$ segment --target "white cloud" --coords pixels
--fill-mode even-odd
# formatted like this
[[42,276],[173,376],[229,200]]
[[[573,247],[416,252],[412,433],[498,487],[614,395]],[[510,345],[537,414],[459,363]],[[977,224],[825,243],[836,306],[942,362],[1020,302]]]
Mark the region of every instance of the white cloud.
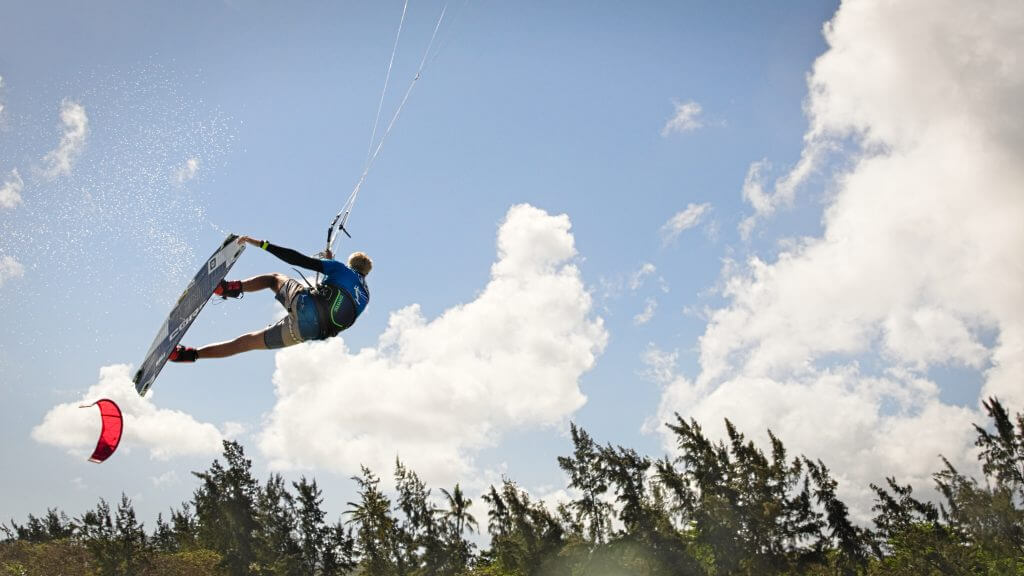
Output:
[[17,169],[13,169],[0,187],[0,207],[8,209],[12,209],[22,202],[21,192],[24,186],[24,182]]
[[780,207],[791,206],[795,198],[796,190],[811,174],[815,169],[815,163],[824,155],[822,148],[833,148],[822,143],[812,142],[804,151],[800,160],[793,170],[776,181],[773,190],[766,189],[764,173],[772,168],[771,164],[766,158],[752,163],[745,178],[742,190],[743,199],[754,209],[754,214],[744,219],[739,226],[740,235],[744,240],[748,239],[759,221],[768,218]]
[[674,374],[678,355],[676,352],[670,353],[666,353],[652,343],[645,352],[642,359],[646,368],[643,375],[655,382],[665,385],[671,383],[675,376]]
[[642,325],[648,323],[653,317],[657,307],[657,301],[649,297],[645,302],[644,310],[640,313],[634,316],[633,320],[635,325]]
[[[1016,1],[970,3],[921,1],[844,3],[825,31],[830,48],[814,65],[807,108],[810,122],[801,161],[778,186],[803,181],[826,149],[855,148],[835,176],[836,191],[824,213],[822,237],[799,240],[771,263],[754,258],[727,276],[724,292],[729,304],[713,312],[700,342],[700,374],[693,382],[681,377],[666,387],[657,418],[664,422],[675,410],[711,426],[728,417],[751,435],[772,428],[794,451],[822,458],[836,470],[861,514],[871,505],[866,483],[892,475],[926,489],[940,451],[966,470],[974,470],[971,423],[985,420],[977,411],[944,404],[925,370],[943,364],[978,369],[984,396],[996,394],[1017,410],[1024,409],[1024,306],[1024,276],[1020,256],[1024,247],[1024,197],[1020,193],[1024,172],[1024,119],[1017,112],[1024,95],[1023,24]],[[769,213],[787,193],[766,194],[760,186],[760,164],[751,167],[744,195],[759,215]],[[859,361],[870,358],[870,370]]]
[[[667,447],[673,439],[661,423],[674,421],[674,412],[696,419],[712,437],[725,437],[724,418],[729,418],[741,431],[767,449],[766,429],[771,429],[792,454],[802,453],[812,458],[820,458],[831,468],[840,483],[841,496],[854,505],[854,513],[863,520],[869,518],[871,494],[868,483],[882,483],[887,475],[893,475],[925,492],[932,486],[931,474],[940,468],[939,454],[943,454],[967,473],[977,468],[971,444],[972,423],[981,421],[977,412],[966,408],[946,405],[938,400],[938,388],[929,381],[910,378],[871,378],[861,375],[853,367],[840,367],[803,378],[782,379],[737,376],[708,391],[680,377],[666,388],[657,422],[652,427],[664,433]],[[895,405],[895,410],[887,411],[885,405]]]
[[[0,114],[1,116],[5,108],[4,104],[1,100],[0,103]],[[3,77],[1,75],[0,77],[0,89],[2,89],[4,85]]]
[[174,181],[179,184],[186,182],[195,178],[199,168],[199,158],[193,157],[187,160],[184,165],[183,165],[176,170],[174,176]]
[[771,215],[779,204],[783,202],[791,202],[793,197],[793,187],[786,187],[788,194],[778,191],[774,194],[766,191],[764,185],[764,178],[762,172],[770,167],[770,163],[766,159],[751,164],[745,178],[742,190],[743,199],[754,208],[755,213],[742,221],[739,227],[741,235],[744,240],[748,239],[759,219]]
[[159,476],[153,477],[150,478],[154,487],[160,488],[180,484],[181,480],[175,470],[171,470]]
[[567,215],[553,216],[526,204],[511,207],[498,233],[498,253],[489,282],[474,301],[452,307],[435,319],[425,319],[415,304],[394,312],[376,347],[350,352],[341,337],[302,345],[278,352],[274,377],[277,401],[261,435],[260,447],[275,468],[320,467],[351,475],[362,463],[378,471],[390,470],[396,455],[430,482],[444,486],[476,474],[473,455],[497,442],[505,431],[561,424],[587,400],[578,388],[581,375],[592,367],[608,339],[601,318],[594,318],[591,299],[573,262],[576,252]]
[[63,134],[57,148],[47,154],[44,158],[44,175],[48,178],[52,179],[70,174],[73,165],[84,148],[88,131],[88,118],[84,107],[75,101],[63,100],[61,107],[60,115],[63,128]]
[[700,118],[702,112],[702,108],[700,104],[693,101],[681,102],[674,102],[674,115],[661,130],[661,136],[666,137],[674,133],[682,133],[696,130],[704,125]]
[[55,406],[44,417],[42,422],[32,430],[32,437],[39,442],[65,448],[77,456],[87,457],[95,446],[100,430],[100,419],[96,409],[80,409],[80,405],[92,403],[102,398],[109,398],[118,404],[122,411],[124,422],[122,441],[119,451],[140,447],[148,449],[152,458],[163,460],[177,456],[218,454],[222,447],[222,434],[213,424],[197,422],[192,416],[180,411],[159,408],[149,399],[138,396],[130,376],[130,366],[121,364],[101,367],[99,382],[88,389],[80,401]]
[[684,231],[698,225],[706,213],[710,210],[711,206],[709,203],[699,204],[690,203],[684,210],[677,213],[664,224],[661,228],[661,235],[665,244],[671,243]]
[[5,255],[0,257],[0,287],[2,287],[6,281],[24,276],[24,266],[12,256]]
[[228,421],[221,426],[222,433],[225,439],[232,440],[239,438],[248,431],[246,426],[243,424],[238,422]]
[[[630,274],[621,273],[611,278],[603,277],[599,280],[598,300],[604,302],[603,309],[607,312],[612,313],[607,307],[608,302],[622,297],[626,291],[637,292],[643,288],[657,272],[657,268],[652,262],[642,262],[640,267]],[[658,275],[653,279],[661,292],[666,293],[670,291],[669,284],[663,276]]]
[[647,277],[656,272],[656,268],[654,264],[646,262],[641,265],[640,269],[635,272],[630,280],[629,286],[631,291],[635,291],[642,287]]

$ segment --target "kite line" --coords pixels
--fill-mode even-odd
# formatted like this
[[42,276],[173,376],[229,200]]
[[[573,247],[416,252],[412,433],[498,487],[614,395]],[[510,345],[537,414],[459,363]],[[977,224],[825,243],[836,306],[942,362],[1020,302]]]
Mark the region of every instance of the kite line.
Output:
[[406,0],[389,62],[368,151],[368,156],[361,174],[343,207],[332,220],[328,228],[325,252],[332,251],[339,229],[347,236],[351,237],[345,226],[352,211],[359,193],[388,136],[396,123],[416,84],[421,77],[426,65],[434,43],[448,7],[447,2],[443,7],[433,30],[431,37],[416,73],[410,82],[403,97],[391,118],[387,126],[374,147],[374,140],[376,136],[384,99],[387,91],[393,65],[406,15],[408,0]]

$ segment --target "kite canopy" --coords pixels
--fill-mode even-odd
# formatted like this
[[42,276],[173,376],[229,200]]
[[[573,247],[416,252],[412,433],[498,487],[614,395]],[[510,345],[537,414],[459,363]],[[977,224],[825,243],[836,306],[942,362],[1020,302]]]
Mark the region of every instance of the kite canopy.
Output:
[[100,436],[95,449],[89,461],[97,463],[101,463],[111,456],[118,446],[122,435],[123,427],[122,413],[116,403],[108,399],[102,399],[86,407],[97,406],[100,410],[102,421],[102,427]]

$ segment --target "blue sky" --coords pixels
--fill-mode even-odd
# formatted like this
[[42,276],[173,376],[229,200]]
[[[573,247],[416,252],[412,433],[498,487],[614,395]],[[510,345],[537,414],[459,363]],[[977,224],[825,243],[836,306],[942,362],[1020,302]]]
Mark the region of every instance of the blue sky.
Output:
[[[2,457],[23,472],[5,476],[0,510],[17,520],[55,505],[74,515],[126,492],[147,521],[191,496],[191,471],[207,467],[224,436],[242,440],[261,478],[272,470],[318,478],[332,513],[341,513],[360,463],[375,465],[384,477],[396,453],[439,488],[458,480],[478,492],[505,473],[542,497],[565,485],[554,458],[569,452],[568,421],[576,421],[601,441],[630,446],[658,457],[672,447],[660,424],[677,412],[717,430],[726,416],[757,439],[770,427],[794,449],[822,459],[836,470],[848,498],[867,511],[867,484],[892,474],[925,485],[941,453],[970,467],[970,429],[982,394],[1020,402],[1021,281],[1020,170],[1001,159],[1020,158],[1021,120],[1006,120],[1021,89],[1020,41],[1012,3],[943,4],[923,18],[884,3],[546,2],[451,2],[427,66],[366,181],[338,252],[363,249],[374,258],[371,307],[338,341],[165,369],[146,402],[129,397],[125,365],[140,363],[158,325],[186,281],[228,230],[313,253],[362,172],[402,2],[309,3],[298,7],[236,2],[171,5],[53,2],[6,6],[0,19],[0,261],[0,392],[7,404]],[[274,321],[273,298],[262,293],[207,307],[184,341],[192,346],[225,339]],[[411,1],[380,121],[390,119],[420,62],[443,3]],[[131,417],[122,449],[101,467],[85,462],[93,435],[89,414],[74,407],[99,393],[117,397]],[[235,277],[290,269],[267,254],[249,250],[234,269]]]

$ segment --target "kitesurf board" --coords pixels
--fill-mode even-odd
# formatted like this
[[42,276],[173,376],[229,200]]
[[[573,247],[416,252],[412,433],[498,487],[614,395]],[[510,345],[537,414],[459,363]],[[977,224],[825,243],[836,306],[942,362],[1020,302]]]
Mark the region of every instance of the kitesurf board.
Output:
[[236,242],[238,236],[233,234],[228,236],[214,254],[210,257],[184,290],[166,321],[162,325],[147,354],[140,368],[133,377],[136,389],[140,396],[144,396],[150,388],[170,355],[216,289],[246,247]]

